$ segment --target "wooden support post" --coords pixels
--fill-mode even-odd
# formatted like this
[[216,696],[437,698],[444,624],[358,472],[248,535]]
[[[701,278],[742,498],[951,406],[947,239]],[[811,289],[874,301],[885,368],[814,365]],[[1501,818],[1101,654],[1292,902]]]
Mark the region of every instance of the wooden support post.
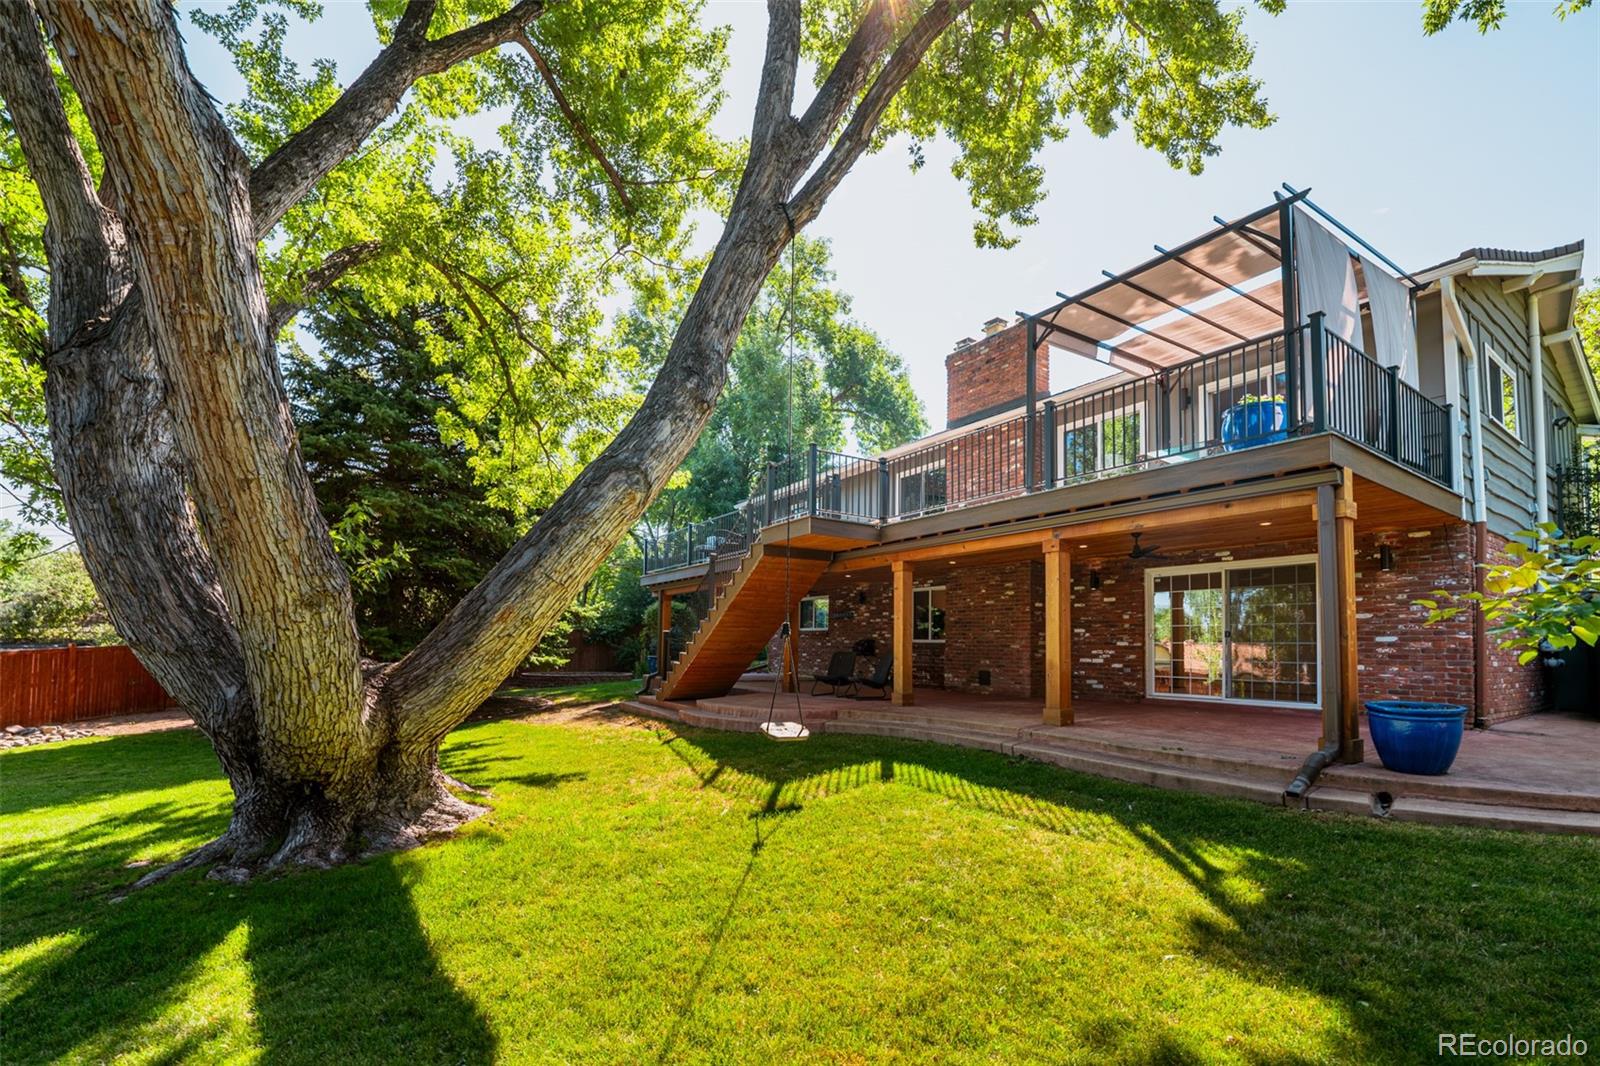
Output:
[[1364,748],[1359,733],[1359,681],[1357,667],[1354,548],[1355,503],[1353,497],[1353,474],[1346,468],[1343,484],[1319,487],[1316,511],[1318,535],[1318,600],[1320,661],[1322,665],[1321,694],[1323,728],[1321,746],[1337,741],[1341,762],[1361,762]]
[[893,671],[892,704],[908,706],[914,704],[913,681],[914,616],[913,569],[909,562],[897,560],[892,563],[892,645],[894,658]]
[[1044,723],[1048,725],[1069,725],[1073,723],[1071,651],[1071,552],[1063,548],[1059,539],[1052,538],[1044,543],[1045,683]]
[[792,693],[798,691],[798,643],[800,631],[800,605],[797,599],[791,607],[790,618],[790,634],[783,647],[783,660],[780,667],[782,674],[781,680],[783,693]]
[[670,657],[670,637],[672,625],[672,596],[671,592],[661,591],[659,595],[658,645],[657,660],[657,675],[663,679],[667,676]]
[[1342,627],[1343,613],[1339,605],[1337,534],[1334,516],[1337,493],[1337,486],[1323,485],[1318,487],[1314,510],[1317,532],[1317,591],[1319,690],[1322,727],[1319,747],[1327,747],[1340,730],[1341,682],[1339,631]]
[[1363,742],[1360,735],[1355,572],[1355,529],[1357,510],[1353,492],[1353,472],[1345,467],[1335,503],[1336,540],[1339,610],[1338,668],[1340,676],[1340,761],[1357,764],[1363,760]]

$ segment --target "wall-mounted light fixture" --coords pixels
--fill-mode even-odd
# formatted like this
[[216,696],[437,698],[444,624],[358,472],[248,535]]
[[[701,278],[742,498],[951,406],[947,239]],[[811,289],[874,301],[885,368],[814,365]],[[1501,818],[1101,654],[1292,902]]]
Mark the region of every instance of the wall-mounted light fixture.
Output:
[[1391,545],[1385,544],[1379,545],[1379,556],[1380,570],[1385,571],[1392,571],[1394,568],[1394,551]]

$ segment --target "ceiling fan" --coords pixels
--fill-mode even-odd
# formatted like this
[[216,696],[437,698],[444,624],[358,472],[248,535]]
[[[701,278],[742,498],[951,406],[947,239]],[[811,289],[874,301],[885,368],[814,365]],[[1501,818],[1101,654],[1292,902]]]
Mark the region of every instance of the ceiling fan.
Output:
[[1159,546],[1142,546],[1140,541],[1141,535],[1140,531],[1131,533],[1133,545],[1128,555],[1129,559],[1164,559],[1169,557],[1160,554]]

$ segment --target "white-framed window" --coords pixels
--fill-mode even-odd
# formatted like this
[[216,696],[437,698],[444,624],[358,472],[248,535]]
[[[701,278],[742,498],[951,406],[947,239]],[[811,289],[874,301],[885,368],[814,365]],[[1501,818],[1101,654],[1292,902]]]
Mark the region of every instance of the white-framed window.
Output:
[[913,589],[913,640],[920,643],[941,643],[945,640],[946,590],[944,586],[930,586]]
[[1484,343],[1486,381],[1485,408],[1490,418],[1513,435],[1520,437],[1520,380],[1515,368],[1490,344]]
[[1057,443],[1057,477],[1062,480],[1070,480],[1106,470],[1127,466],[1138,462],[1145,453],[1144,428],[1144,403],[1138,403],[1130,410],[1098,420],[1079,420],[1062,425]]
[[902,515],[926,513],[943,509],[947,501],[947,476],[945,466],[939,465],[900,474],[897,483],[898,514]]
[[829,598],[825,596],[812,596],[801,599],[799,613],[801,632],[824,632],[828,631],[829,615]]

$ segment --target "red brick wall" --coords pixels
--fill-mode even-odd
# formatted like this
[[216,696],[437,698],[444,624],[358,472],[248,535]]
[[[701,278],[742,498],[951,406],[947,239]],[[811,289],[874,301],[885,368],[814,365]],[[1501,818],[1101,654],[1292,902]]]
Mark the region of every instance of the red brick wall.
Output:
[[[944,649],[944,687],[956,691],[1024,697],[1043,697],[1043,559],[980,567],[942,564],[948,575],[931,574],[929,583],[943,583],[947,589],[946,642]],[[980,684],[979,671],[989,670],[989,685]]]
[[[1472,707],[1474,670],[1471,616],[1465,613],[1433,627],[1426,624],[1426,610],[1413,604],[1441,588],[1457,594],[1472,590],[1472,527],[1459,525],[1358,538],[1356,565],[1358,666],[1362,699],[1404,699],[1444,701]],[[1380,568],[1380,545],[1392,546],[1395,569],[1385,572]]]
[[[833,652],[852,649],[859,640],[870,638],[876,641],[879,655],[887,654],[892,648],[892,619],[891,587],[889,581],[828,577],[819,582],[811,594],[829,596],[830,622],[827,632],[803,632],[798,635],[799,668],[802,679],[807,679],[826,668]],[[943,683],[943,644],[916,644],[912,666],[914,684],[938,687]],[[871,674],[877,665],[877,657],[857,657],[857,674]],[[768,645],[773,663],[781,663],[781,642],[775,637]],[[809,691],[809,679],[802,686]]]
[[[1458,525],[1408,533],[1357,537],[1357,640],[1361,699],[1397,698],[1442,700],[1472,705],[1472,624],[1467,617],[1435,627],[1425,626],[1426,611],[1412,603],[1436,589],[1471,590],[1471,527]],[[1073,569],[1074,693],[1081,698],[1140,700],[1145,690],[1145,568],[1315,554],[1314,541],[1257,544],[1224,552],[1190,553],[1147,564],[1130,560],[1101,560],[1091,565],[1101,571],[1101,589],[1088,588],[1089,563],[1076,562]],[[1379,543],[1388,543],[1395,548],[1395,570],[1384,572],[1379,567]]]
[[[1026,416],[1019,410],[1017,416],[970,434],[948,445],[946,457],[948,499],[952,505],[962,505],[983,500],[1020,495],[1026,490]],[[1036,451],[1034,467],[1036,478],[1043,479],[1043,452]],[[1042,437],[1042,423],[1035,423],[1036,441]]]
[[[1428,530],[1362,536],[1357,539],[1357,622],[1360,699],[1431,699],[1473,705],[1473,648],[1469,613],[1437,626],[1425,625],[1426,611],[1413,603],[1440,588],[1461,592],[1471,589],[1473,549],[1471,526],[1455,525]],[[984,566],[940,564],[917,574],[919,584],[944,584],[947,590],[947,643],[916,645],[915,684],[978,693],[1040,697],[1043,690],[1043,562],[1023,562]],[[1246,548],[1180,554],[1148,564],[1123,558],[1073,562],[1073,691],[1078,698],[1129,701],[1145,698],[1145,568],[1314,554],[1314,542],[1257,543]],[[805,676],[824,668],[831,653],[871,636],[886,653],[892,636],[889,581],[828,578],[814,591],[830,595],[831,623],[827,634],[801,634],[801,671]],[[1490,667],[1485,679],[1485,719],[1499,721],[1538,710],[1543,697],[1538,667],[1517,667],[1514,653],[1491,648]],[[1380,545],[1394,548],[1394,570],[1380,570]],[[1100,588],[1088,587],[1091,568],[1100,572]],[[979,669],[992,673],[988,687],[977,684]],[[1497,553],[1505,542],[1497,538],[1490,550]],[[869,670],[875,663],[863,659],[859,668]]]
[[[1484,706],[1480,717],[1489,722],[1502,721],[1538,711],[1544,706],[1544,690],[1540,668],[1536,663],[1523,666],[1517,664],[1518,652],[1499,648],[1496,636],[1485,631],[1488,664],[1484,679]],[[1505,560],[1503,550],[1509,539],[1487,532],[1488,562],[1493,563]]]
[[[949,354],[945,360],[947,379],[947,424],[953,424],[976,413],[1013,400],[1020,406],[1026,391],[1026,324],[1021,321]],[[1041,398],[1048,394],[1049,368],[1049,347],[1041,342],[1038,347],[1035,375],[1035,388]]]

